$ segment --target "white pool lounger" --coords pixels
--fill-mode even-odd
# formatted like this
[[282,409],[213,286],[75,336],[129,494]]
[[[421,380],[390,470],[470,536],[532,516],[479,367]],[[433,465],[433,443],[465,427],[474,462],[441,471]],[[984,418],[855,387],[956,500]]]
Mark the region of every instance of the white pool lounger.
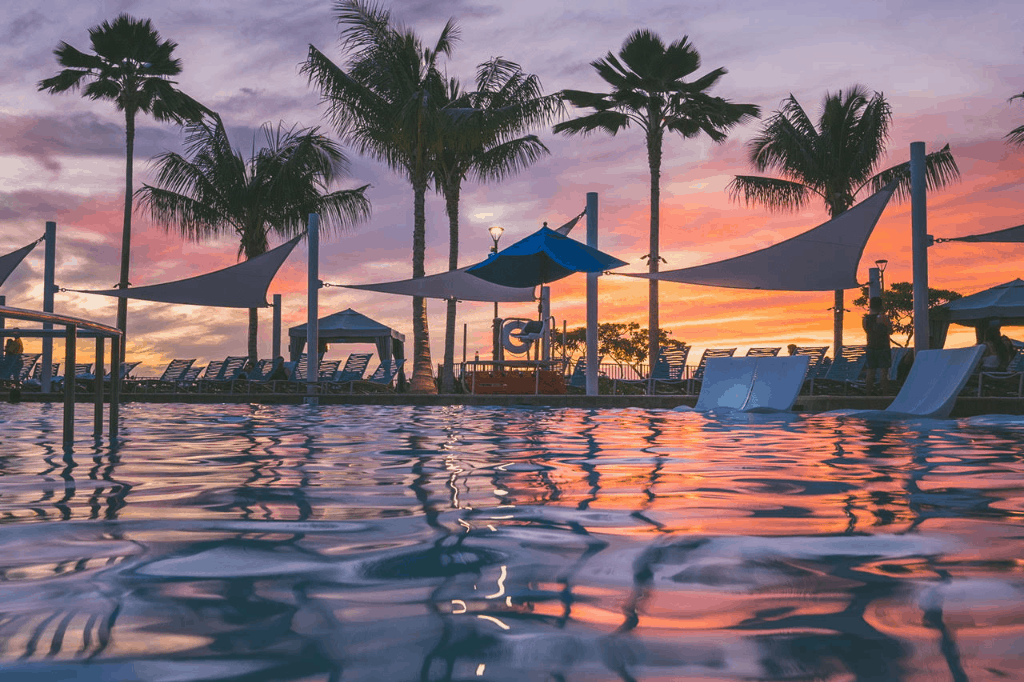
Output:
[[964,348],[919,351],[906,381],[893,401],[884,412],[891,414],[943,419],[948,417],[955,403],[956,399],[980,361],[984,350],[983,344]]
[[743,411],[787,411],[791,409],[803,384],[809,361],[808,356],[786,356],[782,357],[744,357],[708,358],[703,381],[695,410],[702,411],[725,408]]

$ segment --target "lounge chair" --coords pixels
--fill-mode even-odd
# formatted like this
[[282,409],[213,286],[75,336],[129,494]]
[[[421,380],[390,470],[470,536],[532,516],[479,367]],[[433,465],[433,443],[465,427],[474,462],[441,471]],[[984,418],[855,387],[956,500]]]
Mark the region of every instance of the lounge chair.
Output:
[[842,352],[838,358],[834,358],[826,373],[823,377],[815,377],[810,380],[810,392],[813,396],[816,390],[833,391],[842,388],[842,395],[847,395],[852,387],[863,389],[861,378],[866,365],[867,355],[867,346],[863,345],[842,346]]
[[644,385],[645,394],[652,395],[657,393],[659,383],[669,386],[675,385],[684,386],[688,383],[685,375],[686,369],[686,361],[691,346],[685,346],[681,348],[660,348],[658,359],[648,378],[633,380],[615,379],[612,383],[612,394],[616,396],[619,382],[625,385]]
[[1016,351],[1004,371],[977,369],[972,375],[964,389],[964,393],[979,396],[1007,397],[1024,395],[1024,350],[1015,346]]
[[[229,356],[222,361],[213,361],[208,365],[206,374],[199,379],[199,391],[204,392],[214,392],[228,390],[232,388],[233,383],[243,371],[248,361],[248,356]],[[211,374],[211,367],[216,370],[216,374]]]
[[[26,358],[21,367],[17,381],[27,388],[38,390],[41,386],[41,382],[43,363],[40,361],[32,360],[33,364],[28,367]],[[51,363],[51,386],[56,390],[62,390],[63,377],[59,376],[60,362]]]
[[[584,355],[579,358],[574,366],[573,370],[566,383],[567,389],[574,389],[577,391],[586,391],[586,356]],[[598,362],[599,367],[603,357],[599,357]]]
[[779,357],[767,356],[710,358],[707,362],[705,375],[695,409],[701,411],[724,408],[745,411],[787,411],[791,409],[801,389],[809,360],[808,356],[791,356]]
[[915,361],[905,382],[896,397],[884,412],[892,414],[941,419],[949,416],[957,397],[980,362],[984,351],[983,344],[965,348],[926,350],[916,353]]
[[691,396],[699,393],[700,385],[702,383],[707,360],[711,358],[733,357],[737,349],[735,348],[707,348],[702,355],[693,373],[688,381],[687,392]]
[[[122,381],[130,380],[131,372],[142,363],[140,361],[134,361],[132,362],[124,362],[120,363],[120,377]],[[104,376],[105,381],[109,382],[110,378],[110,372],[108,371]]]
[[128,387],[137,391],[174,391],[178,389],[185,374],[196,360],[192,359],[173,359],[158,379],[144,379],[128,383]]
[[385,390],[390,391],[394,391],[392,384],[404,365],[404,359],[394,359],[382,361],[374,372],[368,377],[362,380],[354,382],[356,391],[360,392]]
[[354,353],[349,355],[343,367],[335,373],[333,377],[322,383],[322,388],[329,393],[343,392],[346,387],[351,394],[354,382],[362,379],[373,355],[372,353]]
[[232,381],[231,388],[232,392],[250,393],[259,391],[264,392],[269,392],[273,386],[270,378],[283,362],[281,358],[259,360],[249,372],[244,372]]
[[778,356],[781,350],[781,347],[752,347],[747,350],[744,357],[774,357]]

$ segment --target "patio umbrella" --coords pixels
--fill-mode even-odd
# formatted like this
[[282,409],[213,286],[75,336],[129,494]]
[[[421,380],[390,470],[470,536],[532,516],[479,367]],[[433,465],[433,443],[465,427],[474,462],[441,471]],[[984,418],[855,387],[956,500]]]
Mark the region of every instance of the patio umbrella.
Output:
[[545,227],[534,233],[491,256],[486,260],[468,268],[466,272],[489,282],[510,287],[530,287],[556,281],[576,272],[598,272],[623,266],[627,263]]

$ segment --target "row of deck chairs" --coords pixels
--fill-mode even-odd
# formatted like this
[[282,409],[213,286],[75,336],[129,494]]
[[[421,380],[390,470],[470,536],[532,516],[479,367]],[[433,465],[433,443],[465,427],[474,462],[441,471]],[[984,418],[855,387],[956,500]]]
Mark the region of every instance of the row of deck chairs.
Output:
[[[0,361],[0,380],[27,388],[38,388],[41,384],[44,365],[40,360],[42,354],[34,353],[5,356]],[[96,377],[93,371],[93,363],[77,363],[74,367],[73,376],[76,382],[83,381],[94,381]],[[62,390],[67,377],[60,375],[61,362],[51,363],[51,379],[58,390]],[[127,379],[140,362],[124,362],[120,364],[122,380]],[[102,377],[105,382],[110,382],[110,373],[108,372]]]
[[1019,397],[1024,396],[1024,347],[1015,343],[1016,352],[1010,360],[1005,370],[991,370],[979,369],[972,374],[961,392],[964,396],[1011,397]]
[[[253,394],[258,393],[303,393],[307,390],[308,358],[304,353],[295,363],[269,359],[261,360],[246,373],[247,356],[230,356],[221,361],[211,361],[207,366],[195,365],[195,359],[173,359],[159,378],[142,380],[132,383],[126,390],[149,393],[172,392],[215,393],[224,392]],[[349,356],[343,368],[339,360],[319,361],[317,389],[320,393],[352,393],[373,390],[390,389],[405,360],[384,360],[371,375],[365,377],[372,353],[354,353]]]

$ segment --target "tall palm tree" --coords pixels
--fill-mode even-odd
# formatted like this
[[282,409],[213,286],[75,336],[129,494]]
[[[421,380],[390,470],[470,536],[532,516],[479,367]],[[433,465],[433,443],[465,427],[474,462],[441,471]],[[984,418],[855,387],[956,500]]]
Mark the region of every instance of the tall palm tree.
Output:
[[[728,188],[733,198],[779,211],[792,211],[803,207],[813,198],[821,198],[832,218],[848,210],[862,190],[876,191],[894,179],[899,181],[894,198],[902,201],[910,196],[910,161],[879,171],[891,125],[891,110],[882,93],[868,94],[863,86],[855,85],[847,90],[825,95],[816,125],[792,95],[783,101],[781,108],[765,121],[759,133],[749,144],[749,161],[758,172],[773,172],[783,177],[736,176]],[[945,187],[959,177],[959,172],[948,145],[926,156],[926,178],[929,189]],[[837,358],[841,352],[843,336],[844,291],[834,291],[834,353]]]
[[[1024,146],[1024,124],[1010,131],[1006,136],[1010,144],[1013,144],[1019,146]],[[1009,101],[1012,101],[1016,99],[1020,99],[1024,102],[1024,92],[1011,97]]]
[[[446,133],[437,140],[433,151],[435,186],[444,197],[449,224],[449,269],[458,269],[459,239],[459,212],[462,183],[471,175],[481,181],[499,181],[523,170],[549,151],[536,135],[520,135],[534,126],[547,124],[564,109],[558,95],[543,95],[538,76],[524,73],[519,64],[498,57],[477,66],[476,91],[463,93],[457,80],[448,81],[444,110],[448,113]],[[442,393],[454,392],[454,359],[456,312],[456,301],[450,299],[447,304],[444,357],[441,379]]]
[[[727,71],[722,67],[692,81],[683,80],[701,67],[701,57],[686,36],[666,46],[659,36],[644,28],[628,35],[616,57],[610,52],[603,58],[590,63],[611,87],[610,93],[596,93],[573,90],[562,90],[563,98],[577,108],[593,108],[593,112],[556,125],[553,131],[570,135],[591,133],[598,129],[614,135],[635,123],[644,131],[650,175],[649,273],[658,273],[660,260],[660,182],[663,145],[666,132],[677,133],[686,138],[694,138],[703,133],[715,142],[724,141],[728,130],[759,115],[759,108],[752,104],[737,104],[707,93]],[[657,357],[659,333],[658,281],[652,278],[649,283],[649,347],[652,360]]]
[[[215,116],[213,122],[199,122],[188,126],[187,157],[170,151],[155,158],[159,168],[156,186],[145,184],[139,191],[140,204],[157,223],[180,232],[185,239],[198,242],[234,233],[240,240],[239,255],[251,259],[267,252],[271,233],[288,238],[304,232],[309,213],[320,214],[322,231],[343,228],[369,216],[370,206],[364,193],[367,185],[356,189],[329,191],[330,186],[347,170],[347,161],[338,145],[315,129],[264,125],[262,131],[267,145],[257,150],[254,138],[252,155],[247,159],[231,146],[221,119]],[[251,362],[257,362],[257,308],[249,309],[248,355]]]
[[[210,110],[176,88],[176,82],[170,79],[182,71],[181,60],[172,57],[177,44],[171,41],[164,41],[148,20],[139,20],[122,13],[112,23],[106,22],[89,29],[93,54],[83,53],[64,41],[53,51],[62,70],[57,75],[38,82],[38,90],[57,94],[82,88],[83,95],[94,100],[110,100],[124,113],[126,130],[126,164],[119,288],[127,288],[129,284],[135,121],[139,113],[150,114],[157,120],[179,123],[198,120]],[[125,333],[127,320],[127,299],[118,298],[117,327]],[[123,362],[126,343],[121,345]]]
[[[432,48],[426,48],[412,30],[393,24],[388,10],[357,0],[337,0],[335,10],[342,29],[342,42],[350,57],[346,68],[339,67],[311,44],[303,71],[320,92],[339,134],[350,140],[360,152],[382,161],[406,175],[413,189],[413,277],[425,276],[425,198],[433,167],[431,152],[444,126],[441,104],[444,100],[445,80],[438,67],[439,58],[450,54],[459,31],[451,20],[445,24]],[[430,354],[426,307],[423,297],[413,297],[413,370],[410,392],[435,393]]]

